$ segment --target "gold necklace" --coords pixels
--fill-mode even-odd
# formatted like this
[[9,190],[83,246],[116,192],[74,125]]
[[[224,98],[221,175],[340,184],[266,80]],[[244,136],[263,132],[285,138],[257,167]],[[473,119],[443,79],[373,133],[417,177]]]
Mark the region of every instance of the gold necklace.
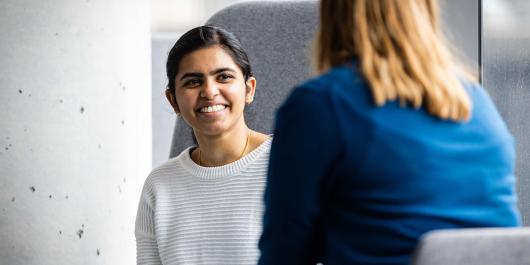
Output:
[[[248,146],[251,133],[251,131],[249,128],[248,132],[245,146],[238,159],[237,160],[241,159],[245,153],[246,150]],[[202,153],[200,147],[198,149],[199,154],[197,155],[199,156],[198,158],[199,166],[203,166],[202,161]]]

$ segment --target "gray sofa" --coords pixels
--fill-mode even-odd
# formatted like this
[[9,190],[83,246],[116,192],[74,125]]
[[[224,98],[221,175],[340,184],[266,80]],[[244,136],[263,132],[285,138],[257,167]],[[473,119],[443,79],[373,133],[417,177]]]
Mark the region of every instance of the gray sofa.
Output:
[[424,235],[420,241],[412,260],[412,265],[521,265],[530,265],[530,228],[525,228],[491,228],[448,230],[439,230],[430,232]]

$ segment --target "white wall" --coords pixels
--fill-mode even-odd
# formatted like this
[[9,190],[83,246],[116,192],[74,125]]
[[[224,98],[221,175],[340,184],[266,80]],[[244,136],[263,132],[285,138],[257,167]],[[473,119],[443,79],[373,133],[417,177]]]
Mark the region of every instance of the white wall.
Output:
[[[177,0],[151,0],[151,28],[153,32],[185,32],[194,27],[202,25],[207,19],[220,10],[230,5],[242,2],[255,1],[257,0]],[[294,1],[292,0],[265,0],[268,1],[275,1],[279,2],[284,1]],[[293,0],[296,1],[317,1],[315,0]]]
[[0,153],[0,264],[13,265],[51,264],[135,264],[134,220],[141,186],[151,166],[151,140],[150,35],[149,4],[148,0],[53,0],[43,1],[21,0],[5,0],[0,3]]

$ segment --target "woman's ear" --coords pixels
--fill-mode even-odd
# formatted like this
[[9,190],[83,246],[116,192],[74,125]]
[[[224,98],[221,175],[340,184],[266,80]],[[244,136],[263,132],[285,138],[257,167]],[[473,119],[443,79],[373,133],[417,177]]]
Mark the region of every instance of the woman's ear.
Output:
[[180,113],[176,99],[173,93],[171,92],[170,88],[167,88],[165,92],[166,97],[169,102],[173,108],[176,114],[178,114]]
[[245,102],[246,104],[250,104],[253,102],[255,93],[256,83],[256,79],[253,77],[249,77],[246,82],[246,93]]

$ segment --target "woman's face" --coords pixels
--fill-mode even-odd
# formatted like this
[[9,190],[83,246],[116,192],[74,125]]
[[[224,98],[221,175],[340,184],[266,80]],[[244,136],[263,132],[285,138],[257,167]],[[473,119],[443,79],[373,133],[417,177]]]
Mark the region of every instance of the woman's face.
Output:
[[186,55],[182,59],[179,66],[179,71],[175,79],[175,99],[168,98],[175,109],[194,130],[195,134],[206,135],[219,135],[238,126],[244,125],[243,111],[246,103],[250,103],[253,99],[256,80],[252,77],[245,82],[241,69],[235,63],[229,54],[219,46],[215,45],[197,50]]

